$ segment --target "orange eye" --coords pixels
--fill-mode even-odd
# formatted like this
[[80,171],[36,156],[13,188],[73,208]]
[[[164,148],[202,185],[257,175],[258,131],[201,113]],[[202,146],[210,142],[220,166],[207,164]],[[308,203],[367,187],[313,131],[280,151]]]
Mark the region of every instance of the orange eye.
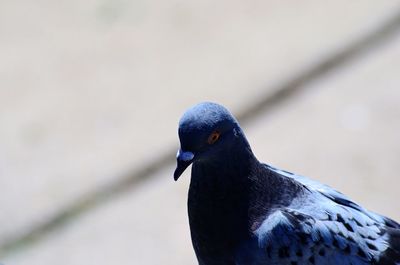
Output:
[[220,132],[218,131],[214,131],[214,132],[209,135],[211,136],[209,136],[207,141],[210,145],[215,143],[219,138],[220,136]]

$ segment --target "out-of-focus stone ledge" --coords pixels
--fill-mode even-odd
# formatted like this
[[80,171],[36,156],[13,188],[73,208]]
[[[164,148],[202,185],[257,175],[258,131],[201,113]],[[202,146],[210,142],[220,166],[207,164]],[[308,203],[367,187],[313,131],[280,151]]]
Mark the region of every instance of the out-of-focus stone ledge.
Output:
[[[384,21],[392,11],[399,7],[397,1],[361,2],[336,1],[328,4],[317,1],[306,1],[300,7],[297,2],[265,1],[246,3],[233,3],[217,5],[212,1],[202,3],[150,1],[145,3],[105,2],[65,2],[55,5],[49,2],[39,4],[23,1],[14,1],[1,4],[0,12],[2,20],[0,51],[0,124],[0,167],[2,194],[0,219],[7,220],[0,228],[0,241],[28,230],[34,225],[42,222],[91,190],[106,185],[130,168],[140,168],[144,161],[151,161],[160,152],[176,141],[176,123],[183,109],[196,102],[208,99],[221,102],[235,111],[243,109],[261,94],[274,92],[265,91],[265,87],[271,87],[350,42]],[[106,15],[110,10],[113,20]]]
[[[256,155],[260,160],[313,178],[333,186],[370,209],[400,220],[397,189],[399,185],[397,166],[399,161],[400,143],[398,136],[400,132],[400,96],[398,72],[400,61],[392,60],[400,57],[400,34],[387,43],[380,45],[378,49],[369,52],[362,57],[314,82],[298,96],[290,99],[282,107],[260,115],[247,124],[245,131]],[[168,264],[196,264],[190,240],[190,235],[187,220],[186,201],[189,182],[189,169],[176,183],[172,179],[173,166],[169,166],[157,172],[147,181],[133,191],[124,193],[83,216],[24,251],[14,253],[5,259],[5,264],[23,265],[50,264],[70,265],[107,263],[149,265]]]

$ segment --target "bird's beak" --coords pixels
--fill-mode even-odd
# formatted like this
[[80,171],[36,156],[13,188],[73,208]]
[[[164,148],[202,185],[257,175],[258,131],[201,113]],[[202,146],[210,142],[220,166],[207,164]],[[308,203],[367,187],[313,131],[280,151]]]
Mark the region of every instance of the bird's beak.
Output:
[[181,149],[179,149],[177,153],[177,166],[174,173],[174,180],[176,181],[190,164],[192,163],[194,158],[194,154],[191,152],[187,151],[185,152]]

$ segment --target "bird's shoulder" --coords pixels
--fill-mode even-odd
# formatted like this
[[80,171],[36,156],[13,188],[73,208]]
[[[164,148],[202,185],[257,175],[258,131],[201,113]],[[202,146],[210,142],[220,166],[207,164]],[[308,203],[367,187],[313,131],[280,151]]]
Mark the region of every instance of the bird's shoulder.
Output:
[[[361,223],[367,222],[369,225],[371,222],[380,223],[393,228],[400,229],[400,224],[389,218],[375,213],[368,210],[361,206],[357,203],[349,198],[349,197],[327,185],[323,184],[319,182],[303,176],[299,175],[264,164],[267,169],[272,171],[284,177],[290,178],[299,183],[307,190],[309,191],[310,196],[315,198],[318,197],[323,201],[318,201],[319,206],[323,206],[324,204],[320,202],[325,202],[325,206],[329,206],[330,210],[335,209],[345,209],[356,220]],[[313,201],[312,197],[310,201]]]
[[277,206],[269,211],[262,223],[254,232],[255,237],[260,248],[264,250],[266,254],[265,258],[270,261],[278,261],[297,262],[297,264],[331,264],[369,264],[376,261],[381,253],[387,249],[388,236],[386,230],[387,223],[391,220],[366,210],[341,193],[327,186],[306,178],[268,166],[270,170],[292,179],[302,184],[308,191],[305,195],[293,199],[291,205],[283,207]]

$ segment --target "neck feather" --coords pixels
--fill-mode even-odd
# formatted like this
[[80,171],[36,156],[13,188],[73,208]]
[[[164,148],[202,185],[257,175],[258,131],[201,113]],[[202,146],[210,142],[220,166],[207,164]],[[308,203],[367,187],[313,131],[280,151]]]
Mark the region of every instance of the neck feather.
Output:
[[[192,175],[189,193],[188,205],[189,219],[191,230],[193,244],[197,255],[204,256],[216,255],[223,256],[225,251],[230,251],[236,247],[238,243],[248,236],[249,229],[248,218],[250,182],[249,177],[253,169],[258,163],[244,137],[242,142],[240,141],[226,150],[221,155],[222,159],[210,161],[203,161],[195,162],[192,168]],[[209,248],[202,248],[207,245]]]

